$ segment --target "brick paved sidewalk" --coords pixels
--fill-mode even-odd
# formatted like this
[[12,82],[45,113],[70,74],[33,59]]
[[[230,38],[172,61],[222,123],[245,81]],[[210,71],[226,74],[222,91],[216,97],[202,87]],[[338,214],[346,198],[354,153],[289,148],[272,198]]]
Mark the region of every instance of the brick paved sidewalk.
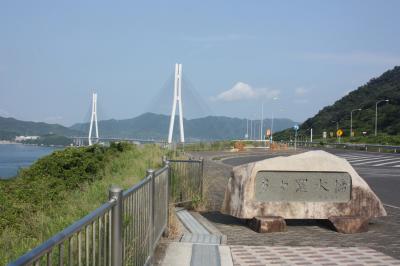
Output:
[[[202,214],[206,218],[216,226],[221,233],[227,236],[227,245],[234,245],[263,246],[303,246],[326,247],[367,247],[381,252],[400,260],[400,210],[388,207],[386,207],[389,216],[370,221],[369,232],[349,235],[337,233],[328,222],[324,222],[312,220],[294,221],[287,220],[288,227],[288,231],[283,233],[261,234],[255,232],[250,229],[239,219],[230,216],[224,215],[219,212],[230,173],[231,167],[220,162],[211,160],[212,153],[200,154],[208,159],[205,164],[205,174],[209,187],[208,192],[210,201],[208,207],[209,212]],[[214,152],[214,156],[219,155]]]
[[372,249],[363,247],[359,248],[355,247],[348,248],[328,247],[303,247],[267,246],[231,246],[231,252],[234,266],[250,266],[273,265],[307,265],[332,266],[337,265],[343,266],[370,265],[379,266],[400,265],[400,261]]
[[373,220],[369,227],[369,231],[365,233],[353,234],[342,234],[334,231],[328,222],[312,220],[287,220],[287,232],[262,234],[252,231],[242,220],[216,212],[203,213],[203,216],[215,225],[221,233],[227,236],[227,245],[234,245],[265,246],[303,246],[326,247],[368,247],[393,257],[400,259],[400,210],[387,208],[388,216],[379,219]]

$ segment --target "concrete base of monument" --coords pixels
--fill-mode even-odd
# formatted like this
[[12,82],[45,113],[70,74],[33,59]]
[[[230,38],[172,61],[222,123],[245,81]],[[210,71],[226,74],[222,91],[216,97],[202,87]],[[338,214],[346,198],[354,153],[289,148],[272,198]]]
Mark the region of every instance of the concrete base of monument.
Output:
[[286,223],[283,217],[275,216],[270,216],[268,217],[255,217],[252,219],[248,220],[248,224],[251,229],[257,232],[262,233],[282,232],[286,231]]
[[332,223],[336,230],[340,233],[349,234],[367,232],[368,230],[369,219],[365,217],[349,216],[332,216],[334,217],[329,217],[329,221]]

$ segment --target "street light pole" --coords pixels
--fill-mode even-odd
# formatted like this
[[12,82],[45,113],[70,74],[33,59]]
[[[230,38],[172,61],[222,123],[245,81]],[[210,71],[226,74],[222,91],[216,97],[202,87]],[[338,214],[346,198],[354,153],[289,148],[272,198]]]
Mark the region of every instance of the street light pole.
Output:
[[264,111],[263,106],[263,102],[262,105],[261,112],[261,116],[260,131],[260,141],[263,141],[263,133],[262,135],[263,127],[263,109]]
[[387,99],[385,100],[380,100],[376,102],[375,118],[375,134],[373,135],[377,136],[377,116],[378,118],[377,108],[379,103],[385,101],[385,102],[389,102],[389,100]]
[[252,118],[250,121],[250,135],[249,139],[252,140]]
[[246,119],[247,128],[246,131],[246,138],[248,141],[249,138],[249,134],[248,136],[249,132],[249,123],[247,122],[249,122],[247,118]]
[[[339,121],[331,121],[332,123],[336,123],[336,128],[338,132],[339,126]],[[339,139],[338,136],[337,138]],[[335,135],[336,135],[336,134],[335,133]]]
[[360,111],[363,109],[360,108],[358,109],[351,110],[351,118],[350,133],[350,137],[351,139],[353,135],[352,124],[352,113],[355,111]]

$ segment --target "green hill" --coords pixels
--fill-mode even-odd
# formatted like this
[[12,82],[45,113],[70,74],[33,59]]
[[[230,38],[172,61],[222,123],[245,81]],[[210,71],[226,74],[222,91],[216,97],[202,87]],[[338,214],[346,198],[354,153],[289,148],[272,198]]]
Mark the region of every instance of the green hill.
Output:
[[23,121],[12,118],[8,118],[0,117],[0,140],[11,140],[15,138],[15,136],[22,135],[29,135],[40,136],[52,134],[63,136],[78,136],[83,134],[76,130],[71,129],[57,124],[49,124],[41,122],[37,122]]
[[[321,110],[313,117],[308,119],[300,125],[299,134],[304,134],[309,135],[309,129],[313,128],[315,138],[321,138],[324,131],[328,133],[332,132],[336,132],[336,121],[338,121],[340,127],[344,132],[344,136],[350,137],[350,112],[355,109],[361,108],[363,110],[353,112],[353,131],[356,137],[364,135],[361,133],[365,131],[367,136],[374,136],[375,120],[375,103],[380,100],[389,99],[389,103],[381,102],[378,106],[378,134],[385,135],[400,135],[400,66],[394,68],[384,73],[380,76],[376,78],[372,78],[368,83],[351,92],[330,106],[325,107]],[[275,134],[275,139],[287,139],[289,135],[293,135],[293,130],[291,129]]]
[[[99,121],[99,132],[102,137],[119,137],[128,138],[151,139],[167,139],[170,116],[160,114],[146,113],[134,118],[121,120],[110,119],[110,120]],[[189,141],[206,140],[222,140],[239,138],[243,138],[247,127],[247,121],[244,119],[224,117],[225,116],[207,116],[207,117],[192,119],[184,119],[185,139]],[[274,130],[282,130],[286,128],[291,127],[296,123],[289,119],[274,119]],[[89,124],[86,123],[82,124],[74,124],[71,129],[88,132]],[[178,117],[175,120],[174,137],[179,138]],[[264,119],[264,128],[270,127],[271,123],[271,119]],[[260,121],[258,119],[257,124],[257,137],[259,130],[259,125]]]

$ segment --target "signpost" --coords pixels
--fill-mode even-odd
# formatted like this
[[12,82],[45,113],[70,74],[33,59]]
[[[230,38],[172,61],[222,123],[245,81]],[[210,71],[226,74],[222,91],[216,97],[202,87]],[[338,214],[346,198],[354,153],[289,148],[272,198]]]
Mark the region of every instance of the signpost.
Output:
[[[266,129],[265,134],[265,140],[267,141],[269,138],[271,144],[272,142],[271,129],[267,128],[269,129]],[[266,146],[266,141],[265,144]]]
[[295,140],[294,147],[296,151],[297,148],[297,132],[299,128],[299,127],[296,123],[293,128],[295,131]]
[[270,129],[266,129],[265,135],[267,139],[268,138],[271,136],[271,130]]
[[336,134],[339,140],[339,144],[341,141],[341,137],[343,134],[343,130],[342,129],[338,129],[336,132]]

